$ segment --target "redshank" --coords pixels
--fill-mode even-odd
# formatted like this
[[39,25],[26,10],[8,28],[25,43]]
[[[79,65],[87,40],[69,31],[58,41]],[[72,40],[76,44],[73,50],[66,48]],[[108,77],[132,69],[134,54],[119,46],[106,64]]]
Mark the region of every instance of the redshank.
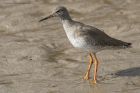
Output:
[[95,84],[97,81],[97,74],[99,62],[96,56],[96,53],[102,50],[107,49],[118,48],[116,49],[123,48],[127,48],[131,46],[131,43],[129,43],[119,40],[116,39],[111,37],[102,31],[94,27],[87,25],[84,24],[73,20],[72,19],[69,14],[67,9],[65,7],[61,6],[60,6],[56,8],[55,9],[51,15],[40,20],[40,22],[53,17],[59,17],[60,19],[67,36],[69,40],[74,47],[84,49],[82,50],[87,50],[89,53],[89,59],[90,59],[87,71],[84,77],[85,80],[88,80],[90,75],[90,70],[93,63],[94,63],[94,74],[92,82],[93,83]]

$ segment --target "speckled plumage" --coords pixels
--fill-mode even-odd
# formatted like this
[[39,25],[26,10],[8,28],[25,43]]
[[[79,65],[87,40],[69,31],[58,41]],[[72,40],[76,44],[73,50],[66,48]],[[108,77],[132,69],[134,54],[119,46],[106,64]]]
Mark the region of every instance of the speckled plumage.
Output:
[[104,49],[117,48],[124,48],[129,46],[130,44],[131,43],[124,42],[120,40],[115,39],[107,35],[107,34],[100,30],[91,26],[83,24],[83,23],[78,22],[71,20],[64,20],[62,21],[63,25],[63,26],[68,38],[74,47],[82,48],[88,50],[93,51],[95,53],[99,51]]
[[104,49],[109,49],[114,48],[112,49],[119,48],[125,48],[130,47],[131,43],[129,43],[119,40],[113,38],[107,35],[107,34],[100,30],[94,27],[72,20],[66,8],[64,7],[57,7],[53,13],[53,14],[45,18],[40,20],[41,21],[45,20],[52,17],[59,17],[63,25],[63,27],[69,40],[73,46],[77,48],[81,48],[85,50],[89,51],[90,55],[89,53],[90,60],[89,64],[88,69],[84,77],[85,80],[87,80],[89,79],[89,75],[91,67],[94,61],[94,77],[92,82],[95,83],[96,83],[97,79],[97,74],[98,66],[99,62],[96,56],[96,53]]

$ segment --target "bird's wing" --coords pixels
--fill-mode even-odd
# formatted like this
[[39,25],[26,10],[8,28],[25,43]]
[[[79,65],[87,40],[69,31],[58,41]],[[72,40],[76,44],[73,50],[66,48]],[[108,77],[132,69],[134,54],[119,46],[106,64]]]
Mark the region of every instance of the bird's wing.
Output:
[[81,29],[79,32],[79,35],[83,36],[88,43],[90,39],[90,42],[93,42],[91,43],[97,46],[106,46],[121,47],[128,47],[128,46],[132,44],[130,43],[124,42],[120,40],[118,40],[114,38],[111,37],[102,31],[98,29],[91,26],[86,25],[82,24],[85,26],[81,26],[80,30]]

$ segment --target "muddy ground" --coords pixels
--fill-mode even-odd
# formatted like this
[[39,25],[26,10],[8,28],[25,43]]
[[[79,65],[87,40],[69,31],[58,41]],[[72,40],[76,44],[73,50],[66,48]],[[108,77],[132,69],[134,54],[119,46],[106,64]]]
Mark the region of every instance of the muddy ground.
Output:
[[[0,0],[0,93],[140,93],[140,0]],[[98,84],[93,86],[89,81],[85,81],[82,79],[88,65],[88,61],[87,52],[77,49],[73,48],[69,42],[66,36],[59,19],[55,18],[41,23],[37,22],[42,18],[50,14],[53,9],[60,5],[67,7],[73,19],[84,23],[90,25],[94,26],[102,30],[112,37],[132,43],[132,48],[121,50],[105,50],[97,54],[100,61],[100,66],[98,78]],[[93,71],[90,77],[93,78]]]

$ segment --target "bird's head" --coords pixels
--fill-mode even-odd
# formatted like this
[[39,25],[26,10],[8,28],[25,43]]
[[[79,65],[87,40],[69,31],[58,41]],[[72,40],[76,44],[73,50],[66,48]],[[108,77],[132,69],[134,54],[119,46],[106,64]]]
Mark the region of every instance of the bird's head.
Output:
[[54,17],[59,17],[63,19],[64,18],[69,17],[69,16],[68,12],[66,8],[62,6],[60,6],[54,9],[52,14],[40,20],[40,22],[48,19]]

